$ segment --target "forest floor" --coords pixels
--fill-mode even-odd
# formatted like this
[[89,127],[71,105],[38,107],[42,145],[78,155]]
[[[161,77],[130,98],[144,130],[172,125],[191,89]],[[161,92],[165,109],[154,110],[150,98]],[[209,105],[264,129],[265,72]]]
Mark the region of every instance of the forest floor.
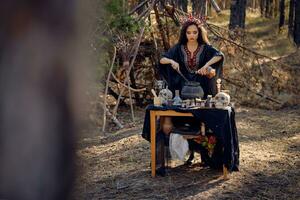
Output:
[[200,167],[195,163],[190,167],[178,164],[169,170],[166,177],[151,178],[150,167],[150,144],[140,136],[142,126],[143,110],[137,111],[138,121],[136,126],[120,131],[115,131],[102,136],[96,134],[89,136],[85,135],[79,141],[77,154],[79,158],[77,166],[81,173],[76,182],[74,195],[75,199],[300,199],[300,107],[288,108],[275,111],[242,107],[236,107],[236,119],[239,138],[240,156],[240,171],[231,173],[229,180],[222,180],[222,172]]
[[[246,35],[245,46],[250,48],[255,51],[264,55],[269,56],[275,59],[294,53],[296,49],[294,45],[292,45],[291,39],[288,37],[287,28],[288,21],[287,20],[281,32],[279,32],[278,27],[278,20],[271,18],[265,18],[261,17],[259,12],[247,12],[246,26],[245,31]],[[222,27],[227,28],[229,23],[230,11],[226,10],[222,11],[220,15],[216,16],[211,20],[214,24]]]

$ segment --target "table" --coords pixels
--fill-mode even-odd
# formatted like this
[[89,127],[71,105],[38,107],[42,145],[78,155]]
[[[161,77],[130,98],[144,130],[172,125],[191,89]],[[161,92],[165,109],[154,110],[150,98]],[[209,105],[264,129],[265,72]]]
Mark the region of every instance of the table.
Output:
[[[157,117],[164,116],[173,116],[192,117],[196,117],[200,121],[206,123],[213,131],[217,133],[219,137],[223,140],[224,148],[224,155],[223,174],[224,178],[227,178],[228,172],[231,171],[238,171],[239,159],[239,152],[237,132],[234,115],[235,113],[233,108],[231,108],[231,112],[227,111],[229,110],[211,108],[191,109],[183,109],[173,106],[157,107],[150,104],[146,109],[145,119],[144,124],[142,136],[147,140],[151,142],[151,173],[152,177],[156,177],[156,150],[155,152],[156,144],[156,123]],[[150,127],[148,123],[148,122],[150,122]]]
[[[157,117],[166,116],[170,116],[170,117],[174,116],[179,117],[177,116],[188,117],[193,117],[193,114],[191,113],[185,113],[179,112],[172,110],[151,110],[150,113],[150,117],[151,135],[151,173],[152,177],[155,177],[156,175],[156,121]],[[228,177],[228,169],[223,164],[223,175],[224,179],[227,179]]]

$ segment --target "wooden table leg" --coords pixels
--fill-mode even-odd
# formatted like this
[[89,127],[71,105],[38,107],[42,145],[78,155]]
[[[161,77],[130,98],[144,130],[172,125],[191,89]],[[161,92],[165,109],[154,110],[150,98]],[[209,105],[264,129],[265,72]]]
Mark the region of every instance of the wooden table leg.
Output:
[[150,122],[151,138],[151,173],[152,177],[155,177],[156,175],[156,115],[155,111],[150,111]]
[[223,178],[226,180],[230,179],[228,177],[228,170],[224,164],[223,166]]

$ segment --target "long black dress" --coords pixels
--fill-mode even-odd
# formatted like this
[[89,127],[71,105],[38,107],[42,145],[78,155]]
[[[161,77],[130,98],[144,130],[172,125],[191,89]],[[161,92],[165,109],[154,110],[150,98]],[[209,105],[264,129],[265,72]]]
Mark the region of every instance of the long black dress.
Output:
[[[195,66],[190,66],[190,60],[185,45],[177,44],[171,48],[166,52],[162,54],[162,56],[173,60],[180,64],[180,70],[185,77],[190,81],[196,81],[200,83],[204,91],[204,98],[206,98],[209,94],[214,96],[217,92],[216,84],[216,80],[221,77],[222,78],[224,57],[223,53],[219,51],[210,45],[205,44],[199,45],[198,50],[195,55]],[[159,64],[158,70],[160,75],[167,83],[170,90],[174,93],[175,90],[181,90],[185,82],[183,78],[168,64]],[[222,56],[221,60],[210,66],[216,70],[216,76],[210,79],[208,77],[195,74],[195,71],[199,69],[205,65],[208,61],[215,56]]]

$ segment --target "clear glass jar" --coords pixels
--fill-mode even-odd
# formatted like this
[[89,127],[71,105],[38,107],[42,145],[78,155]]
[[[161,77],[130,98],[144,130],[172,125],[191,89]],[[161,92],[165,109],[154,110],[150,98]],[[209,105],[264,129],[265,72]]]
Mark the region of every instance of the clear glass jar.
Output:
[[182,98],[181,100],[179,93],[179,90],[175,90],[175,97],[173,99],[173,105],[177,106],[181,106],[182,102]]

